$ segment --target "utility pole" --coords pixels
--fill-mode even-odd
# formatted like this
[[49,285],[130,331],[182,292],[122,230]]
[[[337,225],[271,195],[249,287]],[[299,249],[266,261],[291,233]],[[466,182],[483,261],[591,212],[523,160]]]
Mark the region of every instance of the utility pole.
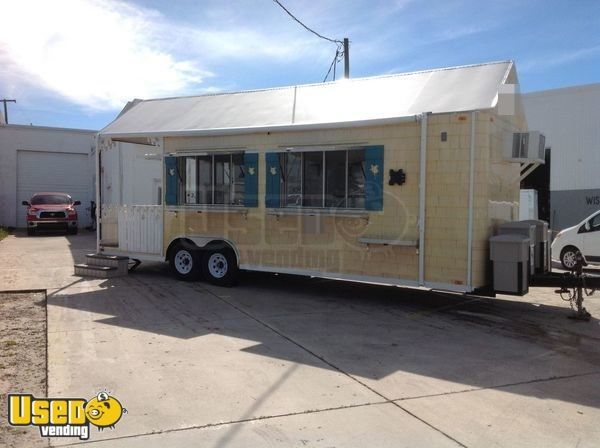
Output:
[[344,48],[344,77],[345,79],[349,79],[350,68],[349,67],[349,40],[348,38],[344,38],[343,42]]
[[14,99],[2,99],[1,102],[3,102],[4,108],[4,118],[7,125],[8,123],[8,116],[7,107],[7,103],[10,102],[16,103],[16,100]]

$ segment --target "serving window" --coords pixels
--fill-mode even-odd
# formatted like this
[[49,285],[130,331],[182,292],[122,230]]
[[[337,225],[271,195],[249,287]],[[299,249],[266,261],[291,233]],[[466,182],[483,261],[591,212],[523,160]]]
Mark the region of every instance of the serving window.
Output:
[[278,154],[281,171],[280,207],[330,208],[340,208],[365,209],[365,198],[366,170],[365,148],[354,149],[319,151],[290,151]]
[[192,205],[244,205],[245,183],[245,172],[244,157],[243,153],[232,153],[230,154],[222,154],[190,156],[179,157],[178,164],[178,170],[181,177],[180,185],[182,190],[179,195],[181,204]]

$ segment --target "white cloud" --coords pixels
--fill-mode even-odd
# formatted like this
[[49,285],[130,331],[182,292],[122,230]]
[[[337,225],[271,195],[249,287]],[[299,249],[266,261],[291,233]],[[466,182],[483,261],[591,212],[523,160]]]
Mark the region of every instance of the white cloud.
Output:
[[0,75],[0,80],[9,90],[2,93],[7,95],[35,87],[44,89],[92,110],[112,110],[120,108],[133,97],[146,98],[187,94],[216,90],[214,86],[204,86],[205,80],[213,75],[206,67],[208,61],[222,58],[264,55],[276,58],[287,58],[299,48],[270,41],[267,36],[247,29],[221,30],[193,29],[168,21],[160,12],[113,0],[17,0],[3,3],[3,22],[0,28],[0,62],[4,68]]
[[153,45],[153,22],[161,18],[157,13],[116,2],[87,0],[29,1],[21,0],[17,2],[8,2],[3,5],[4,23],[0,30],[3,58],[10,60],[19,70],[4,74],[12,85],[22,83],[24,74],[30,82],[36,80],[40,86],[73,102],[94,109],[118,109],[131,97],[146,97],[171,94],[201,83],[206,76],[210,75],[191,61],[179,60]]

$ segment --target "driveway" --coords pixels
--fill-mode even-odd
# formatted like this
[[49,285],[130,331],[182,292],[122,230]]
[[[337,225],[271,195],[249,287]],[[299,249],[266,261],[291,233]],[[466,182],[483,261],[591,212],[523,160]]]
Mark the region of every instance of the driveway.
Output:
[[[125,447],[194,446],[287,447],[291,446],[334,447],[466,446],[470,447],[559,446],[597,447],[600,443],[600,327],[596,318],[587,324],[568,320],[569,308],[551,290],[535,288],[527,298],[476,299],[444,294],[270,274],[246,274],[237,288],[219,288],[203,282],[185,283],[171,278],[164,264],[146,263],[126,277],[108,280],[74,278],[72,264],[94,249],[93,235],[32,237],[10,236],[0,243],[0,289],[48,289],[49,396],[91,397],[106,388],[129,410],[115,428],[91,433],[91,445]],[[600,305],[594,297],[585,304],[593,316],[600,316]],[[80,442],[65,438],[52,441],[56,446]]]

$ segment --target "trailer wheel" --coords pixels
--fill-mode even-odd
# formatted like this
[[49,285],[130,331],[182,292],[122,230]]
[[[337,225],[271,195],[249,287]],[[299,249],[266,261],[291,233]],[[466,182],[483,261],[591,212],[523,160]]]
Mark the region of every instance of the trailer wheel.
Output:
[[563,267],[567,270],[571,270],[575,269],[577,262],[577,252],[580,252],[576,247],[572,246],[567,246],[561,251],[560,260]]
[[209,249],[204,251],[203,257],[202,268],[204,276],[210,283],[221,286],[232,286],[237,280],[239,271],[235,254],[229,247]]
[[193,248],[188,244],[176,243],[170,252],[169,263],[171,269],[174,275],[179,279],[187,281],[197,280],[201,275],[201,259],[199,251]]

